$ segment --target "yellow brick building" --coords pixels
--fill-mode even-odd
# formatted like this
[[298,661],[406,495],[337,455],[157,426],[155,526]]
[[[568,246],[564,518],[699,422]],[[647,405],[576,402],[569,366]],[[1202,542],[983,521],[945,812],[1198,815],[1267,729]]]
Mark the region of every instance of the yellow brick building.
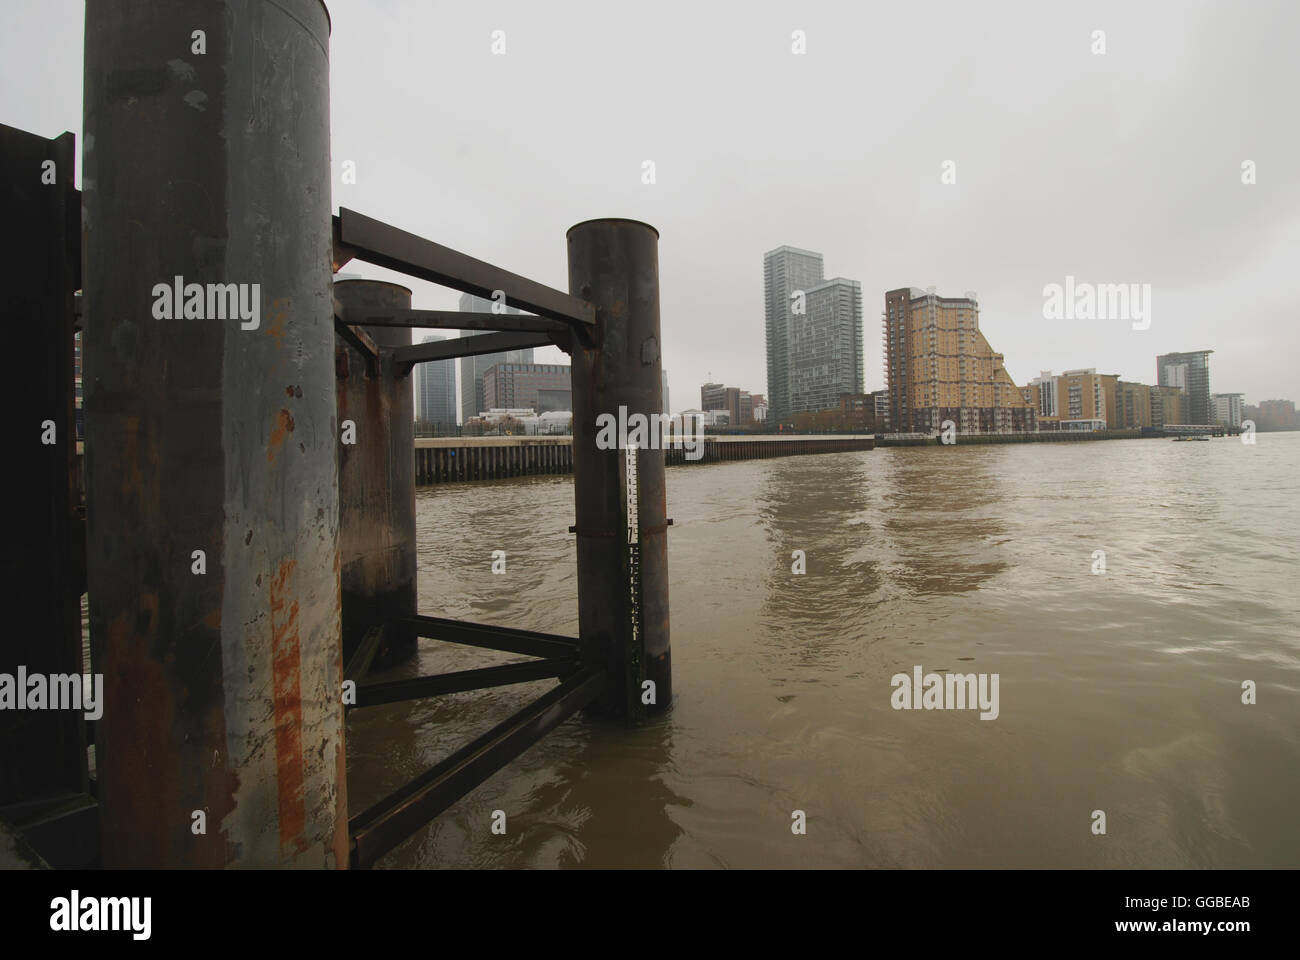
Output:
[[1092,368],[1066,371],[1056,378],[1057,392],[1057,413],[1062,422],[1085,420],[1105,421],[1107,429],[1117,428],[1116,399],[1118,375],[1100,375]]
[[1115,396],[1116,414],[1115,427],[1121,429],[1148,428],[1152,426],[1151,389],[1149,385],[1121,380],[1117,382]]
[[1034,432],[1036,409],[1004,369],[1003,355],[994,351],[978,328],[978,303],[973,293],[964,298],[938,297],[932,289],[900,288],[886,293],[883,340],[891,424],[899,432],[936,433],[946,419],[955,422],[960,433]]

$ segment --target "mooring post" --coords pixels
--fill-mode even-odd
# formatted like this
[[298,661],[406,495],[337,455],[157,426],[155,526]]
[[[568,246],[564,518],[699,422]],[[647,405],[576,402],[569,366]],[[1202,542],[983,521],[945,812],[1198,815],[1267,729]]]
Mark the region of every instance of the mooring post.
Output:
[[[418,642],[412,627],[399,622],[416,614],[415,470],[414,405],[410,368],[392,363],[391,348],[411,345],[410,327],[366,327],[365,332],[385,354],[381,363],[369,365],[361,353],[341,336],[335,341],[338,415],[341,426],[351,423],[354,429],[339,446],[339,535],[341,558],[342,640],[345,665],[351,661],[371,627],[384,625],[371,665],[388,666],[412,657]],[[346,280],[334,283],[335,297],[351,318],[410,309],[412,294],[406,287],[382,281]]]
[[[568,233],[569,293],[596,305],[594,345],[585,345],[575,337],[572,344],[573,460],[576,515],[579,626],[584,659],[604,659],[610,680],[596,707],[632,723],[668,706],[672,701],[663,448],[648,449],[662,411],[659,284],[656,229],[644,223],[621,219],[603,219],[576,224]],[[647,422],[638,450],[598,448],[599,418],[605,413],[622,425],[638,414]]]
[[84,150],[85,309],[88,317],[84,355],[89,600],[94,660],[107,682],[96,748],[104,866],[347,866],[348,852],[339,622],[338,476],[331,276],[328,14],[320,0],[215,0],[202,4],[104,0],[85,7]]

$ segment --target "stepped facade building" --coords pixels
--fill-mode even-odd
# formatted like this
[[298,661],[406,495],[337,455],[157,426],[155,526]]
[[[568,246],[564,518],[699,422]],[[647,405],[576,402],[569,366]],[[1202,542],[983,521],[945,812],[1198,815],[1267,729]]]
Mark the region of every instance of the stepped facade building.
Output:
[[895,432],[933,434],[941,431],[944,420],[952,420],[960,433],[1004,433],[1037,431],[1037,405],[1012,379],[1003,364],[1003,355],[994,351],[979,329],[978,302],[973,292],[961,298],[938,297],[933,287],[926,290],[911,287],[892,290],[886,294],[882,352],[885,358],[885,377],[889,394],[889,423]]

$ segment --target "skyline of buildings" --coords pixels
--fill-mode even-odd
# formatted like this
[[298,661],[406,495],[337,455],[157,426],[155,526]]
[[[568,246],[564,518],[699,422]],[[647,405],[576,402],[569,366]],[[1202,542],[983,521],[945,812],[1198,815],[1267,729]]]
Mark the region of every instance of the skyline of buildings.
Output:
[[[455,366],[452,360],[440,360],[420,363],[416,367],[417,390],[415,412],[415,419],[444,430],[457,426]],[[420,343],[438,342],[448,339],[444,334],[426,334],[421,338]]]
[[[963,297],[940,297],[934,287],[888,290],[881,319],[885,390],[863,395],[860,335],[852,345],[836,336],[860,325],[860,291],[855,281],[825,280],[822,254],[784,244],[764,254],[765,331],[771,419],[790,422],[800,413],[839,410],[855,421],[869,404],[845,398],[870,395],[873,420],[895,432],[935,433],[950,419],[962,433],[1032,432],[1043,429],[1120,429],[1220,424],[1240,429],[1247,407],[1242,393],[1211,393],[1208,350],[1169,352],[1158,356],[1155,384],[1121,381],[1118,374],[1098,374],[1095,367],[1070,369],[1056,376],[1047,370],[1021,388],[1006,369],[1004,355],[994,350],[979,328],[979,299],[971,290]],[[701,409],[727,409],[732,423],[751,424],[752,417],[738,415],[738,389],[708,382],[701,387]],[[1291,423],[1291,412],[1280,409],[1274,422]],[[845,367],[857,381],[844,382]]]
[[[469,419],[491,408],[486,403],[484,387],[484,375],[489,368],[498,363],[532,363],[534,359],[534,348],[525,348],[498,353],[459,358],[460,382],[460,421],[462,425]],[[493,301],[464,292],[459,299],[459,311],[487,313],[492,312]],[[460,337],[472,336],[489,331],[461,330]],[[519,315],[522,311],[506,305],[504,315]]]
[[[1225,425],[1238,430],[1253,409],[1242,393],[1210,393],[1209,350],[1170,352],[1157,356],[1156,384],[1120,380],[1119,374],[1099,374],[1095,367],[1043,372],[1019,387],[979,327],[979,301],[973,291],[962,297],[939,296],[935,288],[904,287],[888,291],[881,319],[885,388],[864,392],[861,286],[843,277],[825,278],[822,254],[785,244],[764,254],[765,332],[769,376],[764,395],[714,382],[701,385],[701,410],[715,412],[715,421],[748,428],[765,419],[792,425],[799,413],[849,412],[854,421],[869,413],[879,431],[928,433],[952,419],[961,433],[1029,432],[1056,429],[1159,429],[1166,425]],[[543,390],[547,408],[557,407],[567,364],[534,364],[531,349],[460,359],[459,423],[487,409],[536,406]],[[417,417],[442,423],[446,413],[427,397],[446,394],[442,380],[423,386],[438,365],[428,363],[420,376]],[[1264,400],[1270,424],[1288,424],[1295,420],[1293,403]],[[459,298],[462,311],[491,312],[492,302],[465,293]],[[663,414],[672,415],[667,370],[662,371]],[[494,374],[490,397],[486,385],[489,371],[499,364],[510,364]]]

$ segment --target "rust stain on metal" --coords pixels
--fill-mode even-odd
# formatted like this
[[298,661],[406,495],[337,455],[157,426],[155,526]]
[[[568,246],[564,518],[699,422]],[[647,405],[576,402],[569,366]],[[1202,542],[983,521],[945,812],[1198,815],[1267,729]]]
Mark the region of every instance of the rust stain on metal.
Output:
[[[210,824],[217,823],[234,808],[235,779],[231,774],[204,776],[187,764],[188,753],[177,741],[186,703],[177,701],[175,679],[154,652],[160,602],[157,592],[143,592],[134,609],[124,610],[111,620],[106,630],[104,712],[108,721],[99,726],[104,762],[100,775],[106,812],[102,822],[112,825],[102,835],[104,863],[115,867],[152,867],[178,865],[218,868],[227,865],[226,832],[210,829],[207,835],[192,835],[188,815],[178,819],[175,811],[208,810]],[[218,706],[205,711],[202,723],[203,755],[225,750],[224,710]],[[219,624],[219,609],[204,619],[208,625]],[[175,823],[173,829],[159,829],[159,823]],[[149,624],[145,630],[136,629],[140,623]]]
[[[138,610],[124,610],[109,623],[104,653],[106,689],[103,693],[108,721],[100,724],[100,744],[105,762],[100,774],[108,823],[115,829],[103,831],[104,863],[113,866],[135,866],[151,860],[156,864],[177,862],[176,838],[156,828],[155,816],[158,809],[185,809],[179,773],[174,764],[162,765],[177,754],[166,747],[174,740],[175,705],[165,669],[150,654],[152,636],[134,629],[140,619]],[[157,609],[157,595],[145,594],[138,599],[141,607]],[[147,783],[148,802],[138,796]],[[152,837],[152,843],[139,841]]]
[[306,817],[304,797],[304,761],[302,749],[302,709],[300,687],[300,658],[298,628],[298,603],[293,593],[294,560],[288,559],[282,562],[270,585],[272,642],[273,704],[278,793],[278,819],[281,858],[289,859],[306,849],[308,845],[304,835]]
[[[348,828],[348,804],[346,766],[346,726],[339,716],[338,721],[338,733],[335,752],[335,759],[337,794],[335,800],[335,828],[333,840],[334,867],[346,870],[350,864],[350,836]],[[331,622],[340,624],[342,606],[340,585],[342,552],[336,539],[333,554],[333,587],[332,594],[335,599]],[[340,693],[340,699],[335,701],[335,710],[342,714],[341,697],[344,666],[342,656],[341,637],[337,636],[331,673],[336,679],[336,688]],[[317,510],[317,519],[329,524],[322,509]]]
[[[122,421],[123,435],[121,441],[120,453],[117,458],[117,474],[122,480],[121,490],[125,494],[135,494],[141,504],[146,503],[147,493],[144,488],[144,477],[141,467],[140,434],[140,418],[135,416],[125,416]],[[157,460],[156,450],[148,450],[150,465],[156,465]]]
[[295,428],[295,421],[289,410],[281,408],[277,414],[276,421],[272,429],[267,450],[267,462],[272,464],[287,434],[292,432]]
[[288,306],[289,298],[275,298],[271,302],[268,318],[267,335],[274,339],[276,351],[283,348],[286,334],[286,327],[289,316]]

